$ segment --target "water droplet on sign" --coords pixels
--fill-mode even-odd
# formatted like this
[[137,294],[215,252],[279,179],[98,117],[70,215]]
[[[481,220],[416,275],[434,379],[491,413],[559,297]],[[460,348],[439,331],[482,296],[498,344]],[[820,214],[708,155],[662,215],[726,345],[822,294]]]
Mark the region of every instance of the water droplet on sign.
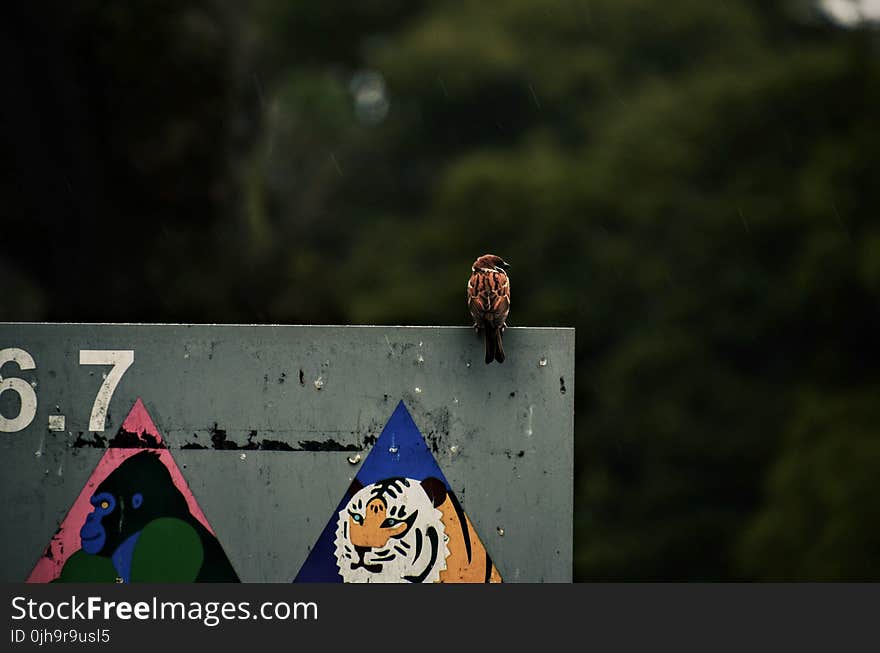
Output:
[[497,527],[497,532],[499,536],[504,536],[504,529],[500,527]]
[[421,387],[415,387],[414,391],[418,394],[420,394],[422,391]]
[[546,366],[548,362],[546,357],[542,357],[539,361],[538,363],[539,367],[544,367]]
[[393,445],[388,449],[389,453],[394,454],[398,453],[399,449],[399,447],[395,445]]
[[244,461],[246,458],[247,457],[245,453],[241,453],[239,457],[240,459],[240,460]]

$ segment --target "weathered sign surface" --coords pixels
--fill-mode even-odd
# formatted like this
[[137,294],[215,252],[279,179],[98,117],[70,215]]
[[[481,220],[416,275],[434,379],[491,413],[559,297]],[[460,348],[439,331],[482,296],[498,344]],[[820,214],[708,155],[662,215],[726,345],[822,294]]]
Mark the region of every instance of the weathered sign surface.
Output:
[[511,328],[505,333],[506,363],[484,365],[482,344],[468,328],[450,327],[41,324],[0,324],[0,449],[3,453],[0,512],[4,547],[0,575],[6,581],[155,581],[550,582],[571,581],[572,549],[574,330],[551,328]]

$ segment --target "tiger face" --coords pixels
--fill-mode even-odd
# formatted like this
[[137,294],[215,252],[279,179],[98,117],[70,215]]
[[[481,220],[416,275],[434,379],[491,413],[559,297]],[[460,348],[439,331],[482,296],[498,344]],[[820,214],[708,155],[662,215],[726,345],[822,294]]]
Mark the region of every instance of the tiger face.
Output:
[[382,583],[437,582],[445,568],[449,552],[442,514],[435,506],[433,498],[429,494],[437,479],[427,479],[423,482],[406,478],[390,478],[368,485],[357,491],[339,513],[335,540],[337,565],[344,582],[378,582]]

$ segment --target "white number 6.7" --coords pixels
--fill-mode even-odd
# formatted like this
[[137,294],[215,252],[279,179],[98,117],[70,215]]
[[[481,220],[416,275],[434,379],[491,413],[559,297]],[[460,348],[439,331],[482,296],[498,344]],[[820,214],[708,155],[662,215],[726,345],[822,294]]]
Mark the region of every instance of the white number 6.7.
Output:
[[104,431],[107,410],[114,392],[125,371],[134,363],[134,350],[81,350],[79,361],[81,365],[113,365],[112,369],[106,375],[95,399],[90,416],[89,427],[90,432]]
[[[18,432],[27,427],[35,417],[37,406],[37,398],[33,387],[23,379],[14,377],[6,378],[0,377],[0,394],[8,390],[18,393],[20,400],[20,412],[15,418],[6,418],[0,412],[0,432]],[[8,348],[0,350],[0,367],[7,363],[15,363],[22,370],[32,370],[36,368],[33,357],[27,352],[19,348]]]

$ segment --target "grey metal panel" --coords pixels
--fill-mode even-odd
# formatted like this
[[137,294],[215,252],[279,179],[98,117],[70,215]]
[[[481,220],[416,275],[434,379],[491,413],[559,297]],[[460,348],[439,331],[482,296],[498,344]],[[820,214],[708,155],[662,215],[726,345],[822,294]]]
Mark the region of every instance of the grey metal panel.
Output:
[[[36,418],[18,433],[1,433],[0,519],[3,547],[0,578],[9,581],[25,580],[105,450],[88,444],[89,413],[107,367],[79,365],[79,350],[133,350],[135,358],[113,394],[103,437],[113,437],[138,396],[142,399],[243,582],[287,582],[294,577],[358,468],[348,458],[368,456],[372,436],[378,436],[400,399],[404,401],[506,582],[564,582],[572,580],[574,329],[555,328],[510,328],[505,335],[506,363],[484,365],[481,344],[469,328],[452,327],[48,324],[0,324],[0,349],[19,347],[32,355],[37,369],[21,372],[14,364],[3,365],[0,375],[22,377],[32,384],[38,400]],[[8,417],[18,414],[19,401],[15,392],[0,393],[0,413]],[[65,431],[49,431],[48,418],[55,413],[65,415]],[[257,450],[214,449],[221,441],[228,447],[266,442]]]

